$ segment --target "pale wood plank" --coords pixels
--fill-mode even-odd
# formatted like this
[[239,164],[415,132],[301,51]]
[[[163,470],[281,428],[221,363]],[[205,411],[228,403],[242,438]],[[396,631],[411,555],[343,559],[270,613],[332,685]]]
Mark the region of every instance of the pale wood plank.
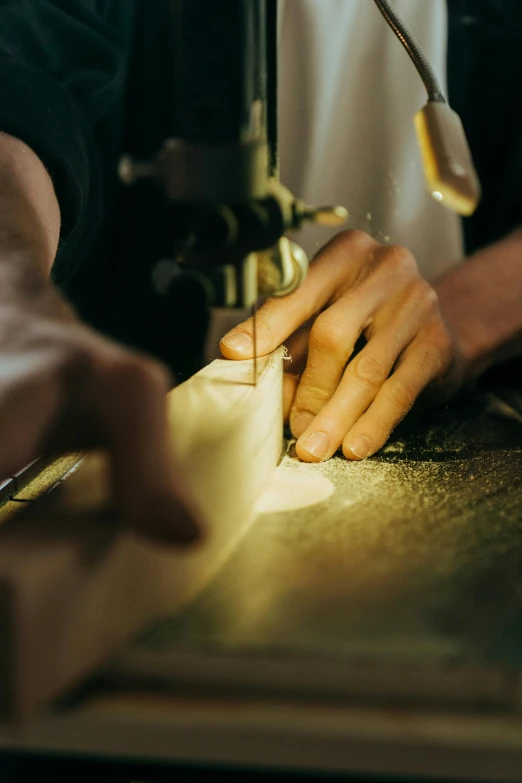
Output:
[[0,528],[0,714],[5,719],[24,718],[49,699],[62,692],[103,661],[146,624],[166,612],[172,612],[191,599],[211,578],[250,522],[254,504],[276,466],[282,450],[282,351],[259,360],[257,386],[253,386],[252,362],[231,362],[218,360],[169,394],[169,416],[173,442],[187,480],[208,522],[208,534],[204,544],[189,553],[154,545],[115,524],[105,512],[108,497],[106,464],[102,456],[87,457],[77,471],[54,492]]

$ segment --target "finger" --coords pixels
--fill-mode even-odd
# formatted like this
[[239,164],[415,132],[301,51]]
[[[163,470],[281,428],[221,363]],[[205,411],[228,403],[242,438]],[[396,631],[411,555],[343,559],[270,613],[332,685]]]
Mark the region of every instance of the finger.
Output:
[[289,423],[290,413],[298,386],[301,375],[306,365],[309,336],[312,322],[308,322],[291,335],[285,343],[288,355],[285,359],[284,365],[283,386],[283,414],[285,426]]
[[300,378],[300,376],[292,373],[287,373],[285,372],[283,376],[283,416],[285,425],[289,423],[290,414],[294,401]]
[[368,408],[387,379],[400,355],[416,336],[426,318],[426,308],[433,307],[431,303],[415,295],[411,296],[405,300],[402,292],[403,306],[396,308],[391,321],[381,325],[381,329],[372,336],[366,346],[349,364],[337,389],[330,400],[300,436],[296,446],[297,456],[306,461],[318,461],[330,458],[341,445],[347,433]]
[[306,366],[310,333],[313,322],[310,320],[290,336],[285,342],[285,346],[288,354],[284,364],[285,371],[297,375],[301,375]]
[[126,521],[140,531],[158,538],[189,544],[198,538],[201,526],[198,514],[182,485],[172,454],[168,430],[165,395],[167,390],[167,379],[161,368],[152,363],[125,356],[110,362],[99,362],[96,369],[93,402],[98,408],[101,427],[106,435],[111,458],[113,487],[116,503],[123,513]]
[[[348,291],[337,301],[317,317],[310,333],[307,364],[299,385],[290,417],[291,428],[294,437],[300,437],[332,397],[340,382],[349,359],[361,334],[369,325],[376,311],[389,297],[389,288],[385,283],[387,278],[376,271],[354,288]],[[418,315],[414,312],[403,312],[403,316],[418,324]],[[411,328],[403,339],[410,339]]]
[[446,371],[451,363],[451,351],[448,344],[443,347],[440,342],[427,341],[419,337],[405,351],[397,368],[380,390],[373,403],[349,431],[343,441],[343,452],[347,458],[359,460],[372,455],[384,445],[393,431],[411,409],[419,396],[427,386]]
[[[304,323],[323,308],[335,293],[341,293],[354,283],[361,267],[367,258],[369,252],[378,248],[378,244],[364,232],[352,231],[339,234],[327,245],[311,263],[307,277],[303,284],[291,294],[282,298],[271,298],[258,310],[256,317],[256,344],[258,355],[264,355],[273,351]],[[226,358],[233,359],[251,358],[254,352],[253,343],[253,320],[249,319],[226,335],[221,342],[221,351]]]

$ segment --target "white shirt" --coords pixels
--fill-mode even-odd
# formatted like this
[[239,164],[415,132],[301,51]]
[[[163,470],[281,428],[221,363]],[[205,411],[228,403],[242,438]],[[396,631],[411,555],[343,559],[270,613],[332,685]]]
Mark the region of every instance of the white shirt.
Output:
[[[363,229],[380,242],[402,244],[413,252],[423,274],[429,279],[435,278],[463,258],[461,220],[432,199],[427,192],[412,118],[427,100],[423,85],[404,49],[387,25],[372,0],[282,0],[280,12],[280,46],[279,119],[281,179],[297,196],[314,205],[339,204],[346,206],[351,215],[348,227]],[[419,41],[444,87],[446,80],[447,14],[446,0],[394,0],[394,6]],[[309,225],[299,235],[298,240],[311,257],[335,232]]]

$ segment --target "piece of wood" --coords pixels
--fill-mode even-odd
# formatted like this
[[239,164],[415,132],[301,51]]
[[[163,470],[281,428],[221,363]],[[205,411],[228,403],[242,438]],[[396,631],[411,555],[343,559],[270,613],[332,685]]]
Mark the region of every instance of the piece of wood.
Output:
[[145,625],[191,600],[216,572],[253,518],[253,506],[279,461],[282,446],[282,351],[258,360],[257,385],[253,386],[253,363],[218,360],[169,394],[169,422],[175,449],[188,484],[205,515],[209,527],[205,543],[187,553],[155,545],[114,523],[106,512],[108,498],[106,461],[100,456],[87,457],[75,473],[50,494],[0,527],[0,716],[2,720],[22,720],[94,669]]

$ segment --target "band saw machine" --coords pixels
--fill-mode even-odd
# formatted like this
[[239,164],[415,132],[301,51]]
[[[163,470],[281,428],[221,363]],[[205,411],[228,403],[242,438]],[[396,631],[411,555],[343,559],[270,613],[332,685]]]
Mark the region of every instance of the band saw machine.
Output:
[[[282,422],[273,418],[274,437],[264,436],[255,459],[274,462],[298,488],[287,505],[256,507],[247,522],[222,528],[211,554],[171,555],[133,538],[105,504],[104,461],[73,453],[53,462],[41,460],[0,484],[0,744],[9,750],[272,768],[490,781],[522,781],[521,644],[520,614],[522,559],[522,401],[518,392],[476,388],[444,410],[408,422],[379,455],[356,465],[337,457],[322,465],[300,465],[287,441],[281,461]],[[265,296],[286,296],[304,280],[309,261],[293,239],[305,220],[341,226],[348,216],[344,207],[306,205],[279,181],[277,142],[277,0],[171,0],[170,11],[176,51],[174,85],[178,131],[151,160],[121,159],[119,176],[128,187],[145,178],[162,190],[171,214],[173,272],[180,302],[196,293],[211,308],[255,308]],[[444,206],[464,215],[473,213],[481,192],[460,120],[447,105],[436,77],[412,36],[386,0],[374,3],[406,50],[426,87],[428,100],[415,119],[428,189]],[[241,410],[267,413],[266,389],[276,390],[277,361],[259,356],[225,384],[224,414],[214,435],[243,439]],[[180,432],[190,415],[192,382],[206,393],[213,366],[175,391]],[[217,467],[188,441],[187,460],[212,474]],[[264,479],[251,470],[249,492],[255,494]],[[303,502],[310,485],[323,488],[313,503]]]

